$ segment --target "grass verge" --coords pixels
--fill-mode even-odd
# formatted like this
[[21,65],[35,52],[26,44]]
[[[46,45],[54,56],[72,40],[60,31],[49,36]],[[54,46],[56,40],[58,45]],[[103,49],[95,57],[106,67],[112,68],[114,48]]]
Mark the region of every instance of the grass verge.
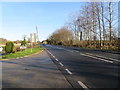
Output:
[[39,52],[43,50],[43,47],[37,48],[39,47],[34,47],[33,49],[32,47],[32,51],[31,53],[31,48],[27,48],[26,50],[17,52],[15,53],[13,53],[5,55],[2,56],[2,59],[10,59],[17,58],[29,55]]

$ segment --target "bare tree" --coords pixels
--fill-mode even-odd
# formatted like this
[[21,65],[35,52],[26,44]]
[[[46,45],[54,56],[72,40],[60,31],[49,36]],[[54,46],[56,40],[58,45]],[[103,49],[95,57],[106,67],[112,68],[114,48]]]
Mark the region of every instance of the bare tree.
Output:
[[103,39],[106,40],[106,31],[105,26],[104,13],[104,4],[105,3],[101,2],[101,14],[102,22],[103,34]]
[[98,24],[99,33],[100,45],[101,48],[102,44],[102,36],[101,23],[101,17],[100,13],[101,11],[100,7],[100,3],[96,3],[96,12]]
[[[116,26],[114,27],[113,27],[114,25],[112,24],[116,24],[114,18],[112,17],[116,15],[112,14],[114,13],[112,12],[116,10],[113,7],[113,3],[111,2],[105,2],[107,3],[99,2],[89,2],[91,3],[86,3],[81,9],[78,13],[76,13],[69,18],[71,19],[67,24],[67,28],[61,28],[54,32],[50,38],[55,42],[57,43],[61,42],[62,44],[66,44],[69,40],[73,40],[73,33],[74,35],[74,39],[79,38],[81,37],[80,41],[77,42],[80,43],[82,41],[84,41],[88,43],[86,46],[88,45],[89,46],[93,45],[94,46],[106,47],[107,44],[108,46],[110,41],[111,42],[113,38],[116,38],[115,30]],[[72,32],[68,33],[69,30],[73,31]],[[71,34],[72,38],[70,38],[70,36]],[[68,30],[67,32],[65,31]],[[104,46],[103,44],[104,41]],[[84,44],[83,42],[82,44]]]
[[48,39],[50,41],[52,41],[50,42],[54,44],[65,45],[71,45],[72,44],[73,36],[71,31],[70,30],[69,31],[67,27],[63,27],[59,29],[54,32]]
[[109,23],[109,27],[110,33],[109,38],[110,36],[110,43],[112,39],[112,11],[113,13],[111,6],[111,2],[109,2],[109,7],[108,5],[109,13],[109,20],[108,18]]

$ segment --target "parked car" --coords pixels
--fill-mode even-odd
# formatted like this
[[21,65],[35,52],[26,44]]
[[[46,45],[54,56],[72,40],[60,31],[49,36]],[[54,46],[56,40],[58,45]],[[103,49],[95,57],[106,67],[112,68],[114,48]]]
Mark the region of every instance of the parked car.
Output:
[[3,49],[0,45],[0,51],[1,53]]
[[42,45],[45,46],[45,44]]
[[27,47],[23,45],[21,46],[20,47],[21,50],[25,50],[26,48]]

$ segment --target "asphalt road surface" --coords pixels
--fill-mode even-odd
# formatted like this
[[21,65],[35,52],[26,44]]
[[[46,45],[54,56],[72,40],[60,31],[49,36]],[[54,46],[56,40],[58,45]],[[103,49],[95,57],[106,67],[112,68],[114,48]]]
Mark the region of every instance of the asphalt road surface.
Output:
[[92,50],[79,48],[69,47],[59,46],[49,45],[45,45],[44,47],[46,51],[42,52],[41,54],[35,55],[28,57],[14,60],[2,61],[2,87],[5,88],[74,88],[74,89],[78,88],[87,90],[91,90],[95,88],[119,88],[119,74],[120,76],[119,67],[119,63],[118,54]]
[[61,71],[66,78],[72,86],[74,88],[83,88],[87,89],[98,88],[119,88],[120,82],[119,83],[120,77],[119,79],[120,74],[119,63],[120,63],[118,54],[106,52],[93,50],[79,48],[69,47],[58,46],[50,45],[45,45],[46,51],[47,51],[51,58],[57,66]]
[[14,60],[2,61],[2,88],[72,88],[71,86],[66,79],[58,69],[51,59],[50,59],[48,55],[45,51],[39,54],[24,58]]

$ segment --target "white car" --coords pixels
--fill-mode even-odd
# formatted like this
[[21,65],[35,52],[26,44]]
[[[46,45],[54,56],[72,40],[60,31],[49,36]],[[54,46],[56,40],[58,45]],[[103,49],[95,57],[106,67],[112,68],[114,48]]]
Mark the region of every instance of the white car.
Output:
[[2,52],[3,48],[1,46],[0,48],[0,52]]
[[26,46],[20,46],[21,51],[22,50],[26,49]]

